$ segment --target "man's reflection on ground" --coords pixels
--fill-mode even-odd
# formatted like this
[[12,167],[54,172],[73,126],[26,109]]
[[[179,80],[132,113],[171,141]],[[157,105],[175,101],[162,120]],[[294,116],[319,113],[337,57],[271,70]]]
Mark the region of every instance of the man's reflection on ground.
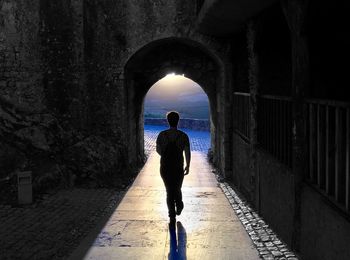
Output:
[[186,248],[187,236],[186,231],[181,222],[177,222],[175,228],[175,226],[171,227],[169,227],[170,241],[170,250],[168,255],[168,259],[171,260],[183,260],[187,259],[186,254]]

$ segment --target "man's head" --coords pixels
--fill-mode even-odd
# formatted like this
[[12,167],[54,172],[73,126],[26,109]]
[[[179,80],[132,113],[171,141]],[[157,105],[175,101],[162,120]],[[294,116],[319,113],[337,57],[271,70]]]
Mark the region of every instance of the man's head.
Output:
[[177,127],[179,120],[180,117],[178,112],[174,111],[170,111],[172,112],[168,112],[166,116],[170,127]]

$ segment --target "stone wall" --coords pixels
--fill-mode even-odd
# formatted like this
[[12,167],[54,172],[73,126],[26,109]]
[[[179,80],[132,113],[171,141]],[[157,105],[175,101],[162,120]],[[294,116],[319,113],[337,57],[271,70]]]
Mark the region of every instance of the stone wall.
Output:
[[302,192],[301,218],[302,222],[301,237],[300,236],[301,251],[304,259],[318,259],[322,260],[331,259],[349,259],[350,257],[349,243],[350,231],[350,220],[349,215],[332,205],[332,202],[328,201],[325,197],[310,186],[305,186]]
[[[1,177],[9,177],[15,181],[17,171],[32,170],[35,190],[69,186],[75,183],[90,182],[96,185],[109,185],[113,178],[118,182],[118,175],[122,175],[123,162],[127,161],[123,157],[125,146],[121,140],[112,135],[103,135],[90,126],[96,118],[91,119],[89,111],[95,111],[96,93],[87,87],[88,72],[91,64],[98,67],[98,63],[87,59],[89,51],[95,50],[86,45],[87,41],[85,6],[81,0],[63,1],[0,1],[0,144],[1,148],[0,157]],[[113,98],[107,91],[103,97]],[[105,127],[102,122],[99,127]]]
[[[218,166],[224,168],[220,156],[225,157],[225,143],[222,139],[225,132],[224,120],[217,119],[225,114],[226,105],[223,98],[227,91],[225,80],[225,52],[227,47],[226,40],[213,38],[199,34],[195,31],[196,7],[194,2],[185,0],[159,1],[94,0],[32,1],[18,0],[14,1],[2,0],[0,4],[0,68],[1,125],[0,134],[2,147],[6,146],[6,151],[14,150],[10,154],[20,154],[19,149],[12,141],[16,134],[11,133],[23,128],[21,142],[32,138],[32,133],[26,128],[31,127],[31,117],[35,117],[35,136],[47,136],[47,130],[40,127],[41,121],[45,125],[52,121],[57,125],[48,131],[56,141],[47,146],[44,139],[38,138],[34,143],[47,148],[44,155],[55,159],[53,164],[64,165],[72,161],[61,153],[67,151],[78,164],[67,170],[62,166],[62,173],[71,176],[86,176],[80,168],[94,168],[90,158],[81,159],[78,151],[105,149],[110,150],[115,162],[109,165],[110,157],[101,156],[102,165],[96,167],[107,175],[114,169],[116,175],[120,174],[121,164],[128,162],[132,165],[138,165],[143,162],[143,136],[141,124],[142,104],[143,97],[154,82],[166,74],[166,70],[184,68],[190,77],[194,77],[207,85],[207,93],[210,97],[213,114],[213,137],[213,149],[217,149],[216,160]],[[33,163],[14,165],[5,175],[16,170],[33,170],[34,179],[41,175],[34,166],[36,158],[30,156],[32,150],[26,147],[24,158]],[[142,51],[149,54],[133,72],[133,76],[128,78],[126,65]],[[152,56],[153,52],[148,53],[148,48],[158,41],[162,44],[153,46],[159,52],[166,44],[169,48],[165,55]],[[17,127],[14,118],[9,119],[8,104],[14,108],[10,117],[20,118],[21,124]],[[6,153],[1,153],[1,162],[7,161]],[[153,73],[151,77],[140,77],[148,73]],[[152,72],[147,65],[153,62]],[[27,113],[31,114],[29,119],[25,118]],[[64,133],[64,142],[60,136]]]
[[[324,48],[320,46],[332,46],[338,43],[341,50],[346,40],[341,40],[342,24],[332,32],[333,38],[322,41],[321,36],[324,32],[317,21],[324,11],[329,17],[336,13],[333,5],[326,13],[326,2],[319,4],[310,0],[311,5],[307,7],[306,2],[290,0],[275,4],[249,21],[245,30],[232,36],[232,53],[233,73],[235,80],[234,91],[250,92],[250,140],[243,140],[238,134],[233,134],[233,145],[232,154],[233,172],[231,177],[234,184],[259,211],[264,218],[293,249],[304,259],[349,259],[348,251],[344,242],[349,235],[349,213],[337,206],[314,187],[305,181],[305,174],[307,174],[305,136],[305,118],[306,112],[303,104],[306,94],[316,97],[336,97],[338,93],[345,93],[336,87],[332,94],[328,88],[333,85],[328,77],[335,72],[333,68],[325,72],[327,65],[340,61],[341,54],[335,57],[331,48]],[[292,165],[289,167],[281,162],[262,147],[257,138],[259,127],[257,119],[260,97],[266,94],[280,96],[290,96],[293,101],[291,124],[292,136],[290,140],[292,144]],[[248,50],[248,63],[244,62],[243,52],[235,53],[244,45]],[[321,49],[328,52],[326,55],[327,61],[320,56]],[[328,82],[324,81],[316,87],[315,83],[322,78],[328,78]],[[276,144],[276,135],[268,137]],[[318,43],[316,39],[322,42],[319,46],[308,49]],[[246,36],[245,42],[241,39],[244,32]],[[312,12],[312,16],[307,16],[307,12]],[[341,80],[342,75],[333,81]],[[243,67],[235,67],[241,63]],[[343,68],[340,68],[337,73],[341,72]],[[309,77],[312,78],[309,86]],[[319,75],[322,70],[324,75]]]
[[226,177],[234,183],[234,184],[246,198],[248,200],[252,202],[254,201],[254,191],[252,183],[252,179],[250,178],[251,172],[249,165],[251,148],[250,144],[243,140],[237,133],[233,133],[233,141],[232,150],[233,158],[232,163],[233,167],[231,176]]
[[40,22],[39,5],[38,1],[19,1],[0,1],[0,95],[20,105],[28,105],[31,109],[39,111],[45,107],[44,103],[45,97],[44,89],[42,83],[41,40],[39,35],[40,29]]
[[260,213],[288,245],[292,245],[293,224],[293,214],[295,211],[294,188],[293,190],[294,180],[291,170],[267,152],[261,149],[258,152],[258,157],[259,191],[259,203]]

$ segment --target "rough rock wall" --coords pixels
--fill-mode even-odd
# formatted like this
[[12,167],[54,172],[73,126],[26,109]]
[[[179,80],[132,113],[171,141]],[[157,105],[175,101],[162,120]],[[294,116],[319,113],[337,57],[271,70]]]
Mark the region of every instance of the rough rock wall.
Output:
[[213,51],[223,46],[212,39],[198,34],[194,31],[195,13],[195,5],[189,1],[152,1],[148,0],[138,1],[128,1],[92,0],[85,2],[84,7],[85,52],[87,68],[87,87],[90,99],[89,104],[90,109],[89,114],[92,127],[100,128],[101,132],[108,129],[118,135],[122,134],[118,130],[125,114],[125,103],[127,91],[124,87],[124,68],[129,59],[144,46],[156,40],[172,37],[179,37],[193,39],[211,46]]
[[[89,174],[87,169],[108,174],[114,171],[117,176],[126,161],[126,147],[131,147],[129,127],[131,118],[128,109],[128,100],[130,89],[125,81],[124,68],[129,59],[141,48],[156,40],[172,37],[186,38],[200,43],[214,54],[225,53],[226,48],[224,43],[199,34],[195,31],[196,7],[192,1],[158,1],[145,0],[141,1],[111,0],[67,0],[57,1],[43,0],[37,1],[25,0],[0,0],[0,86],[1,108],[0,117],[1,167],[8,160],[16,162],[1,174],[5,176],[13,174],[17,170],[32,170],[35,182],[43,175],[49,175],[57,169],[68,178],[68,184],[77,176],[83,179]],[[220,86],[213,87],[213,97],[218,103],[213,109],[219,116],[224,114],[224,101],[219,97],[226,95]],[[44,161],[44,157],[51,158],[50,165],[57,165],[39,171],[38,161]],[[222,140],[218,143],[218,159],[221,153],[225,154]],[[224,126],[217,126],[218,136],[224,136]],[[226,79],[217,78],[223,85]],[[96,159],[93,155],[95,149],[98,155]],[[41,154],[37,158],[32,154]],[[225,59],[225,54],[218,59]],[[106,156],[103,150],[109,151]],[[86,154],[84,159],[80,153]]]
[[[140,111],[132,111],[133,95],[145,95],[136,92],[126,77],[124,69],[129,60],[141,49],[146,48],[155,41],[172,37],[192,40],[199,43],[225,63],[227,50],[226,40],[217,40],[200,34],[195,31],[196,7],[194,2],[181,0],[165,1],[152,1],[148,0],[138,1],[128,1],[93,0],[84,2],[84,29],[86,76],[86,88],[88,99],[88,130],[107,136],[114,136],[123,141],[131,149],[138,147],[141,138],[140,129],[137,134],[134,131],[139,123],[139,115],[134,115]],[[214,77],[218,86],[214,86],[213,98],[217,101],[216,106],[211,109],[223,119],[227,105],[225,100],[228,90],[224,87],[226,80],[223,71],[222,75]],[[217,134],[221,139],[216,142],[217,159],[227,154],[224,147],[228,142],[223,141],[224,135],[228,132],[225,125],[232,121],[221,119],[220,126],[216,127]],[[139,154],[132,150],[129,155],[129,159],[140,158]],[[226,160],[216,160],[222,162]]]
[[39,32],[40,28],[39,9],[39,5],[38,1],[24,0],[8,1],[10,0],[1,0],[0,3],[0,95],[12,100],[18,104],[25,104],[36,110],[41,110],[44,106],[44,100],[45,98],[42,83],[42,72],[41,53]]
[[[86,41],[84,25],[84,1],[78,0],[50,1],[46,0],[36,1],[19,1],[0,1],[0,156],[1,180],[10,178],[10,182],[14,184],[17,171],[32,170],[34,186],[36,190],[73,185],[75,183],[92,182],[96,185],[107,185],[116,181],[120,183],[121,172],[124,167],[123,146],[119,140],[100,135],[96,132],[90,131],[88,117],[90,101],[97,93],[89,96],[86,86],[86,54],[89,50],[86,46]],[[1,190],[10,187],[1,181]]]
[[[110,143],[110,140],[94,135],[84,135],[72,127],[62,126],[61,122],[54,114],[47,112],[33,112],[27,107],[14,104],[0,96],[0,163],[1,167],[0,180],[8,179],[13,185],[18,171],[32,171],[33,177],[33,187],[35,191],[42,191],[47,189],[67,187],[81,183],[91,183],[95,186],[122,185],[124,176],[122,173],[125,161],[120,143]],[[0,185],[2,189],[9,189],[10,186],[1,182]],[[121,174],[115,177],[115,173]]]
[[40,0],[40,30],[39,34],[41,47],[42,71],[42,83],[45,95],[45,104],[48,109],[59,116],[62,120],[79,128],[85,124],[85,102],[86,97],[85,93],[84,56],[83,27],[82,0],[72,0],[52,1]]

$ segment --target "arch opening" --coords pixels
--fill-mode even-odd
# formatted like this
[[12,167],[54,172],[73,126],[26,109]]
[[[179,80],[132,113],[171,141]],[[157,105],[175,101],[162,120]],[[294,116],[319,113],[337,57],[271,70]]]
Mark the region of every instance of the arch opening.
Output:
[[168,128],[166,117],[167,112],[172,111],[177,111],[180,115],[180,120],[178,128],[186,133],[190,138],[190,145],[192,151],[207,153],[210,147],[210,110],[208,97],[200,85],[185,76],[184,74],[180,75],[173,73],[169,73],[157,82],[150,88],[145,97],[143,106],[144,110],[143,114],[144,128],[144,148],[146,155],[155,150],[155,142],[159,132]]
[[211,150],[215,151],[218,142],[216,138],[217,134],[218,111],[218,91],[223,83],[223,66],[211,52],[202,45],[189,39],[167,38],[168,39],[159,40],[152,42],[143,47],[130,58],[125,67],[125,92],[127,103],[127,115],[128,121],[125,123],[128,129],[129,143],[129,149],[128,153],[129,163],[143,162],[145,157],[144,154],[143,103],[146,95],[150,88],[160,79],[169,74],[184,75],[200,85],[208,97],[211,114],[210,119],[210,128]]

